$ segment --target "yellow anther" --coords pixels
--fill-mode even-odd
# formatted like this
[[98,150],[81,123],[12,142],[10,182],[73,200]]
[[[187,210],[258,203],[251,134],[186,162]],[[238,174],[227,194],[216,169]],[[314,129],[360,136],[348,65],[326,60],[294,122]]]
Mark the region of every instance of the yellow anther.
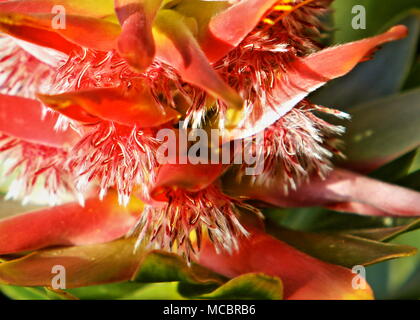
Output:
[[294,7],[291,5],[276,5],[273,9],[273,10],[278,11],[292,11]]
[[264,18],[266,19],[263,19],[263,22],[270,25],[274,25],[276,23],[274,21],[268,18]]

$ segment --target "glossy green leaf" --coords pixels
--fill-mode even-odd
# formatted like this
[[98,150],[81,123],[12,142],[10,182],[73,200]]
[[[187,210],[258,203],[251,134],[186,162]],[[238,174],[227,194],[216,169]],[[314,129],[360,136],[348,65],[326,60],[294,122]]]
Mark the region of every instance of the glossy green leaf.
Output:
[[280,279],[271,277],[261,274],[248,274],[229,280],[196,264],[192,264],[189,268],[184,260],[173,254],[157,251],[149,254],[142,264],[135,278],[136,282],[170,282],[179,281],[178,289],[181,295],[188,297],[193,297],[201,299],[282,299],[282,287]]
[[166,283],[155,283],[146,285],[141,289],[124,296],[124,297],[120,299],[128,300],[183,300],[184,298],[179,294],[178,289],[178,282],[168,282]]
[[340,265],[351,268],[356,265],[369,265],[396,258],[410,256],[416,254],[416,248],[410,246],[393,244],[370,240],[346,234],[309,233],[270,226],[269,231],[272,235],[281,240],[314,257],[327,262]]
[[365,172],[371,171],[395,159],[420,145],[420,89],[416,89],[405,93],[363,104],[353,108],[350,113],[352,117],[352,122],[347,126],[347,131],[343,138],[345,142],[345,152],[347,159],[339,162],[341,166]]
[[150,299],[173,300],[182,298],[177,291],[177,282],[143,284],[135,282],[121,282],[123,283],[118,283],[77,288],[67,290],[72,294],[82,300],[103,300],[124,299],[135,300]]
[[[366,269],[367,273],[366,275],[369,282],[374,288],[378,299],[419,299],[420,297],[419,283],[420,277],[420,254],[402,259],[397,259],[376,265],[370,266]],[[420,229],[403,235],[394,240],[393,243],[415,246],[420,250]]]
[[24,287],[4,285],[0,285],[0,291],[7,296],[12,299],[17,300],[77,300],[78,298],[69,293],[65,291],[57,290],[53,290],[49,288],[35,287]]
[[125,239],[99,245],[79,246],[38,251],[17,259],[4,262],[0,264],[0,283],[26,286],[50,286],[53,277],[52,268],[56,265],[62,265],[66,270],[66,288],[73,288],[124,281],[134,278],[138,282],[168,282],[179,281],[196,286],[195,292],[204,293],[210,292],[224,283],[227,279],[195,264],[190,268],[183,259],[173,254],[161,252],[153,252],[146,254],[140,250],[134,252],[134,239]]
[[[290,229],[303,231],[318,232],[333,232],[350,229],[377,228],[386,227],[385,220],[401,220],[399,219],[395,219],[379,217],[363,216],[353,214],[330,211],[321,207],[309,207],[307,208],[267,209],[264,210],[264,214],[269,222],[267,223],[275,223]],[[407,219],[400,219],[405,221]]]
[[420,148],[418,148],[418,149],[414,151],[412,157],[413,155],[412,160],[408,168],[407,173],[407,174],[411,174],[419,170],[420,170]]
[[46,290],[42,288],[36,287],[24,287],[5,285],[1,285],[0,288],[1,292],[8,297],[15,300],[49,300],[48,294]]
[[177,255],[160,251],[156,251],[148,254],[142,263],[134,279],[136,282],[167,282],[178,281],[198,285],[202,285],[206,287],[216,287],[224,283],[227,279],[198,265],[192,264],[190,268],[185,261]]
[[281,300],[283,297],[283,287],[280,278],[268,276],[260,273],[249,273],[237,277],[229,281],[209,294],[205,294],[196,298],[205,299],[235,299],[235,300],[239,299],[244,300],[249,299],[256,300],[254,299],[267,300]]
[[415,173],[416,171],[420,170],[420,147],[387,164],[381,167],[370,174],[370,176],[383,181],[390,182],[403,186],[410,187],[410,185],[405,184],[404,179],[408,176]]
[[417,170],[417,171],[408,175],[402,179],[401,179],[397,182],[402,185],[412,189],[420,192],[420,170]]
[[415,64],[411,71],[405,84],[404,89],[410,89],[418,87],[420,84],[420,56],[418,56]]
[[405,225],[387,228],[375,228],[371,229],[369,228],[365,229],[353,230],[342,231],[343,234],[350,234],[359,237],[363,238],[382,242],[391,240],[405,233],[416,230],[420,228],[420,219],[417,219],[412,222]]
[[84,287],[71,289],[58,293],[48,289],[40,287],[24,287],[4,285],[0,285],[0,291],[8,297],[15,300],[72,300],[76,299],[85,300],[144,300],[148,299],[169,300],[176,300],[183,299],[177,291],[178,283],[174,282],[149,284],[141,284],[133,282],[117,283]]
[[344,232],[348,230],[375,229],[392,228],[403,227],[415,221],[415,219],[382,217],[363,216],[352,214],[330,211],[323,208],[313,207],[309,208],[270,209],[263,210],[268,224],[274,223],[290,229],[303,231],[327,233]]
[[315,102],[327,106],[332,106],[347,111],[358,104],[397,93],[401,90],[410,72],[417,49],[417,45],[420,37],[420,10],[415,10],[404,14],[402,17],[397,19],[394,24],[405,24],[409,29],[409,35],[404,39],[387,44],[375,54],[371,60],[360,64],[349,74],[341,78],[331,81],[327,85],[316,92],[311,98]]
[[[0,283],[24,286],[50,286],[53,277],[52,268],[56,265],[62,265],[66,271],[66,287],[74,290],[60,292],[49,291],[45,295],[41,289],[33,288],[17,288],[10,286],[5,286],[5,291],[16,298],[30,298],[30,294],[41,299],[59,299],[90,298],[99,299],[134,298],[138,299],[147,298],[149,294],[157,295],[160,290],[156,290],[143,283],[160,282],[178,282],[180,294],[209,299],[223,298],[280,299],[282,290],[281,280],[259,274],[241,277],[231,281],[194,263],[190,268],[183,259],[173,254],[157,251],[145,254],[140,251],[133,253],[134,240],[124,239],[105,244],[45,250],[33,253],[18,259],[7,261],[0,264]],[[115,284],[110,287],[97,284],[106,284],[114,282],[124,282],[131,279],[135,281],[121,284]],[[87,288],[78,288],[83,286],[92,286]],[[171,298],[176,296],[173,292]]]
[[88,300],[92,299],[96,300],[113,299],[118,299],[131,294],[146,287],[147,285],[130,282],[123,282],[119,283],[115,283],[99,285],[90,286],[78,288],[69,289],[68,291],[75,296],[82,300]]

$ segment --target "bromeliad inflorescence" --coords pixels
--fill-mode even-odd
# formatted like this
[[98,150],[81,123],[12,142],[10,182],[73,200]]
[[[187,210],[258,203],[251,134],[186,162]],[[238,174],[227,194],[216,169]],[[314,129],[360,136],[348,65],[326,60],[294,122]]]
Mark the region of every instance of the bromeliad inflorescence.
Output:
[[[346,118],[346,114],[313,104],[306,99],[308,94],[332,79],[346,74],[367,57],[378,45],[404,37],[407,30],[400,25],[379,36],[340,46],[323,49],[319,41],[323,30],[320,18],[329,11],[330,0],[248,0],[226,1],[182,0],[115,0],[115,12],[86,13],[76,2],[64,2],[67,13],[65,30],[51,27],[51,5],[46,1],[0,1],[0,91],[3,95],[0,110],[1,149],[5,159],[16,158],[11,171],[19,171],[17,180],[24,188],[18,191],[14,182],[10,195],[27,197],[39,179],[43,179],[54,204],[59,198],[59,193],[65,190],[79,196],[94,193],[102,199],[109,189],[117,189],[121,205],[127,205],[131,196],[141,198],[147,205],[132,233],[139,237],[139,243],[178,252],[189,258],[199,251],[203,235],[209,237],[217,248],[229,252],[238,249],[238,239],[249,234],[241,221],[248,212],[260,213],[238,199],[225,195],[219,178],[228,170],[236,172],[236,180],[244,176],[243,166],[212,163],[168,165],[157,162],[157,150],[162,141],[155,137],[160,129],[169,129],[175,132],[200,128],[207,130],[218,128],[222,137],[218,143],[207,145],[213,151],[233,142],[264,132],[264,143],[251,148],[265,161],[262,175],[252,178],[269,185],[280,184],[285,196],[315,176],[325,178],[332,168],[331,157],[340,153],[337,148],[337,136],[343,132],[342,127],[329,124],[317,116],[319,112]],[[38,134],[32,134],[19,126],[27,125]]]

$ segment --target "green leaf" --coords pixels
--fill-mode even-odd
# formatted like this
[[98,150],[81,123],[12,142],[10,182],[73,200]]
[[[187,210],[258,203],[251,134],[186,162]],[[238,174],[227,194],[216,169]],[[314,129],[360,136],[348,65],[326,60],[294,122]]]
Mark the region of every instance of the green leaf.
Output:
[[119,283],[84,287],[71,289],[61,292],[57,292],[40,287],[28,287],[10,286],[4,285],[0,286],[0,291],[10,298],[16,300],[53,300],[72,299],[91,300],[117,300],[115,299],[132,300],[154,299],[163,300],[174,300],[183,299],[177,291],[178,283],[174,282],[150,284],[143,284],[132,282],[123,282]]
[[342,110],[351,110],[352,106],[375,99],[394,94],[401,90],[410,72],[417,49],[420,33],[420,10],[414,10],[404,14],[395,24],[405,24],[409,29],[409,36],[404,39],[387,44],[375,54],[372,60],[360,64],[349,74],[341,78],[332,81],[312,95],[311,100],[322,105],[336,107]]
[[[134,252],[134,239],[124,239],[104,244],[43,250],[29,254],[21,258],[0,263],[0,281],[5,284],[11,284],[23,286],[50,286],[53,277],[52,266],[61,265],[66,269],[66,287],[69,291],[56,291],[48,290],[46,294],[43,290],[35,288],[24,288],[9,286],[4,286],[5,293],[18,298],[23,298],[31,295],[40,299],[69,299],[78,298],[101,299],[146,299],[152,296],[164,298],[181,298],[178,294],[173,291],[166,295],[149,283],[161,282],[172,283],[177,282],[179,292],[183,295],[189,297],[199,297],[204,294],[203,298],[277,299],[281,298],[282,289],[280,280],[259,274],[230,280],[207,269],[197,264],[188,265],[182,258],[174,254],[159,251],[145,252],[140,251]],[[245,293],[241,293],[242,288],[255,288]],[[109,284],[116,281],[124,283]],[[136,282],[125,282],[131,279]],[[162,283],[161,287],[166,288]]]
[[280,279],[271,277],[261,274],[249,274],[238,277],[228,281],[227,278],[221,276],[197,264],[193,264],[189,267],[183,259],[173,254],[159,251],[155,251],[148,254],[142,263],[137,274],[134,279],[138,282],[168,282],[178,281],[178,291],[182,296],[203,299],[282,299],[282,287]]
[[420,170],[420,148],[419,148],[413,152],[413,157],[411,162],[407,171],[407,174],[411,174]]
[[120,299],[129,300],[180,300],[184,299],[178,292],[178,282],[168,282],[166,283],[158,283],[148,284],[143,288],[128,295],[126,295]]
[[281,280],[278,278],[259,273],[249,273],[237,277],[227,282],[222,286],[210,293],[202,295],[196,298],[203,299],[239,299],[243,300],[248,299],[257,300],[255,299],[264,300],[281,300],[283,297],[283,288]]
[[334,264],[336,264],[351,268],[356,265],[369,265],[396,258],[410,256],[416,253],[416,248],[410,246],[393,244],[370,240],[346,234],[312,233],[292,230],[271,225],[268,230],[269,233],[302,251],[321,260]]
[[[390,261],[389,278],[389,288],[391,292],[397,292],[400,288],[403,283],[409,282],[411,277],[419,270],[420,266],[420,256],[418,253],[417,255],[409,258],[400,260]],[[408,244],[417,247],[417,249],[420,249],[420,230],[418,230],[413,232],[407,233],[397,238],[393,242],[397,244]],[[420,298],[418,296],[414,298]]]
[[24,287],[5,285],[0,285],[0,289],[4,295],[5,294],[8,297],[15,300],[49,300],[48,294],[46,290],[42,288],[36,287]]
[[343,139],[345,143],[345,153],[348,158],[344,161],[338,161],[339,164],[352,169],[363,171],[371,171],[395,159],[420,145],[420,88],[405,93],[359,105],[351,109],[352,120],[348,127]]
[[354,214],[344,213],[326,210],[325,208],[312,207],[310,208],[267,209],[263,211],[268,222],[266,223],[275,223],[294,230],[317,232],[336,232],[351,229],[376,228],[394,227],[404,225],[410,220],[406,218],[374,217],[372,216],[362,216]]
[[[420,277],[420,254],[411,257],[389,261],[377,265],[371,266],[366,269],[367,273],[367,279],[375,291],[377,299],[419,299],[420,297],[419,283]],[[420,230],[401,235],[395,240],[392,241],[395,243],[414,246],[420,249]]]
[[411,71],[411,72],[405,84],[404,89],[411,89],[416,87],[419,86],[420,82],[420,56],[418,56],[415,64]]
[[210,292],[224,283],[227,279],[196,264],[192,264],[190,268],[185,261],[177,255],[160,251],[156,251],[148,254],[147,256],[141,264],[138,272],[134,278],[135,281],[140,282],[170,282],[177,281],[184,284],[184,288],[188,285],[190,295],[195,295]]
[[403,186],[410,187],[410,185],[407,185],[404,179],[414,173],[420,170],[420,147],[387,164],[381,167],[370,174],[370,176],[383,181],[390,182]]
[[85,287],[72,289],[68,290],[70,293],[83,300],[113,300],[118,299],[139,300],[148,299],[171,300],[183,299],[177,292],[177,282],[147,284],[132,282],[121,282],[123,283],[118,283]]
[[102,300],[109,299],[109,300],[122,298],[126,296],[126,295],[130,295],[137,291],[144,289],[148,285],[131,282],[120,282],[122,283],[117,283],[98,285],[77,288],[69,289],[68,291],[80,299],[85,300],[92,300],[90,299],[98,300]]
[[372,240],[384,242],[382,241],[389,241],[405,233],[416,230],[420,228],[420,219],[416,219],[416,220],[410,223],[405,225],[388,228],[380,228],[352,230],[343,231],[340,233],[346,234],[350,234],[359,237]]
[[409,175],[398,181],[398,184],[402,185],[409,188],[413,189],[417,191],[420,191],[420,170],[417,171]]

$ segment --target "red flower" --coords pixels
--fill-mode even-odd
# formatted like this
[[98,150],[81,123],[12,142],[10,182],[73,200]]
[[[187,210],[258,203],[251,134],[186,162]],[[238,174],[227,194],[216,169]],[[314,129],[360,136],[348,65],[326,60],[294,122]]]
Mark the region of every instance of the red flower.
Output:
[[[115,11],[108,1],[92,6],[90,1],[17,0],[0,2],[0,115],[1,149],[6,160],[14,159],[10,171],[20,168],[21,172],[9,193],[12,198],[28,197],[41,177],[53,203],[59,202],[62,192],[72,192],[83,204],[85,195],[89,194],[83,208],[73,203],[0,221],[0,254],[6,254],[39,249],[55,245],[78,245],[107,242],[128,234],[137,234],[137,246],[170,250],[191,258],[228,277],[250,272],[263,272],[284,280],[286,298],[366,298],[372,296],[369,288],[358,294],[351,286],[351,270],[321,262],[306,255],[250,226],[244,227],[242,221],[250,210],[260,216],[259,211],[242,202],[239,198],[260,200],[279,206],[323,205],[334,209],[374,215],[419,215],[419,194],[338,169],[332,172],[331,156],[340,153],[336,147],[336,137],[344,129],[330,124],[313,115],[314,110],[344,117],[344,113],[309,103],[305,98],[330,80],[344,75],[365,59],[381,44],[403,38],[408,31],[402,26],[397,26],[378,36],[322,50],[307,32],[307,25],[317,32],[321,25],[318,19],[328,8],[329,0],[305,1],[243,0],[234,2],[123,0],[115,0]],[[172,130],[177,138],[184,129],[203,128],[207,130],[218,127],[222,133],[221,142],[211,146],[211,152],[219,151],[234,140],[241,140],[263,132],[265,139],[264,145],[251,145],[266,162],[262,176],[250,179],[241,171],[245,168],[218,164],[160,164],[157,158],[162,141],[155,136],[160,129]],[[45,285],[42,281],[28,281],[11,274],[10,268],[25,266],[28,260],[0,264],[0,277],[4,282],[22,285]],[[66,8],[65,28],[53,28],[51,7],[59,2]],[[391,192],[400,194],[398,202],[385,196]],[[118,192],[119,208],[111,188]],[[216,255],[215,251],[226,251],[232,255]],[[146,206],[134,204],[140,197]],[[330,281],[338,286],[329,291]],[[176,154],[178,160],[187,155]]]

